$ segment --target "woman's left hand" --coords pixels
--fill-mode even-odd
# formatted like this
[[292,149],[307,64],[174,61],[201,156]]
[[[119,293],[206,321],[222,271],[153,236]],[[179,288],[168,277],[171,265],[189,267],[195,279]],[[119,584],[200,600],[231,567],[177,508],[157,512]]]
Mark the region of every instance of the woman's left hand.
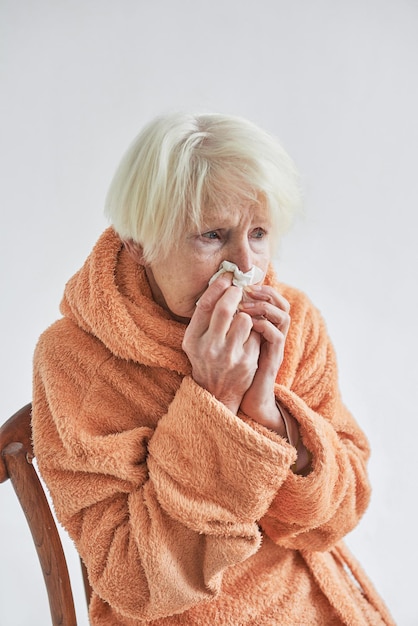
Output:
[[264,285],[260,286],[256,285],[247,288],[247,293],[250,297],[240,303],[240,310],[251,316],[253,323],[253,329],[260,334],[261,338],[260,352],[257,370],[251,385],[243,397],[240,408],[247,416],[263,425],[280,432],[283,430],[283,423],[276,405],[274,390],[274,386],[277,375],[283,360],[285,343],[290,323],[290,306],[286,299],[270,286]]

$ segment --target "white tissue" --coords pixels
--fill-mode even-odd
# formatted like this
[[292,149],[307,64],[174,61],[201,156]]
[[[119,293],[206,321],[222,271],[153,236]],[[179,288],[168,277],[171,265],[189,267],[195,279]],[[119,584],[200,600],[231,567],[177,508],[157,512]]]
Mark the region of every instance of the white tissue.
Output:
[[209,282],[209,286],[219,276],[225,272],[229,272],[233,273],[232,284],[239,287],[243,287],[254,284],[262,280],[264,273],[260,268],[254,266],[247,272],[243,272],[239,270],[236,264],[228,261],[223,261],[220,266],[218,271],[213,275]]

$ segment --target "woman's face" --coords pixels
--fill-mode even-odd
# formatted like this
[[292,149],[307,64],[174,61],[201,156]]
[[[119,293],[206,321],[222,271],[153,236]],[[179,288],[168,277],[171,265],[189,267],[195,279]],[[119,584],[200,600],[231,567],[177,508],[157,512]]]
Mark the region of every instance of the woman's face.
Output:
[[204,215],[204,224],[200,233],[193,226],[183,232],[178,243],[164,260],[154,262],[146,267],[154,299],[162,306],[171,313],[172,317],[178,321],[187,322],[193,314],[196,303],[208,286],[208,282],[224,260],[235,263],[242,272],[248,272],[254,264],[266,273],[271,253],[271,241],[270,236],[271,224],[267,209],[260,205],[246,200],[234,205],[228,205],[222,209],[207,210]]

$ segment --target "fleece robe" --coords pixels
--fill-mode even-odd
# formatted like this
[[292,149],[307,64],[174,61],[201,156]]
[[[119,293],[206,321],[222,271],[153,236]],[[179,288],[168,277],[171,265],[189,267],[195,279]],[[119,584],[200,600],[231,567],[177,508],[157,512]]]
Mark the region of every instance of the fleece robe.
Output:
[[340,399],[334,353],[320,313],[300,291],[278,283],[271,269],[265,281],[279,289],[291,304],[291,324],[275,390],[277,398],[297,420],[304,445],[312,453],[312,471],[305,477],[291,471],[297,452],[286,440],[242,415],[235,415],[191,378],[191,365],[181,347],[185,326],[175,321],[153,299],[144,268],[134,263],[112,229],[105,230],[82,269],[68,282],[61,307],[62,317],[40,337],[34,359],[33,436],[38,465],[53,499],[57,517],[69,533],[87,567],[93,593],[90,608],[90,622],[96,626],[165,626],[177,624],[234,626],[387,625],[394,623],[369,580],[340,540],[356,526],[368,503],[370,490],[365,469],[369,451],[366,438]]

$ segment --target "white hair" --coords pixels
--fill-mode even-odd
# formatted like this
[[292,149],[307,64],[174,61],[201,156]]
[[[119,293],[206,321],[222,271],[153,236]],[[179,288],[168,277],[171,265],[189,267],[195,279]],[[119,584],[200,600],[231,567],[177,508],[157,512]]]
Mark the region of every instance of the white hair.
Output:
[[287,230],[300,201],[298,176],[292,160],[278,142],[254,124],[240,117],[215,114],[187,114],[177,113],[159,117],[149,123],[135,139],[122,159],[111,183],[107,196],[105,213],[122,240],[132,240],[142,246],[144,258],[149,263],[168,252],[179,239],[178,235],[190,221],[200,228],[206,207],[217,206],[230,200],[249,199],[267,206],[272,223],[273,239],[277,238]]

